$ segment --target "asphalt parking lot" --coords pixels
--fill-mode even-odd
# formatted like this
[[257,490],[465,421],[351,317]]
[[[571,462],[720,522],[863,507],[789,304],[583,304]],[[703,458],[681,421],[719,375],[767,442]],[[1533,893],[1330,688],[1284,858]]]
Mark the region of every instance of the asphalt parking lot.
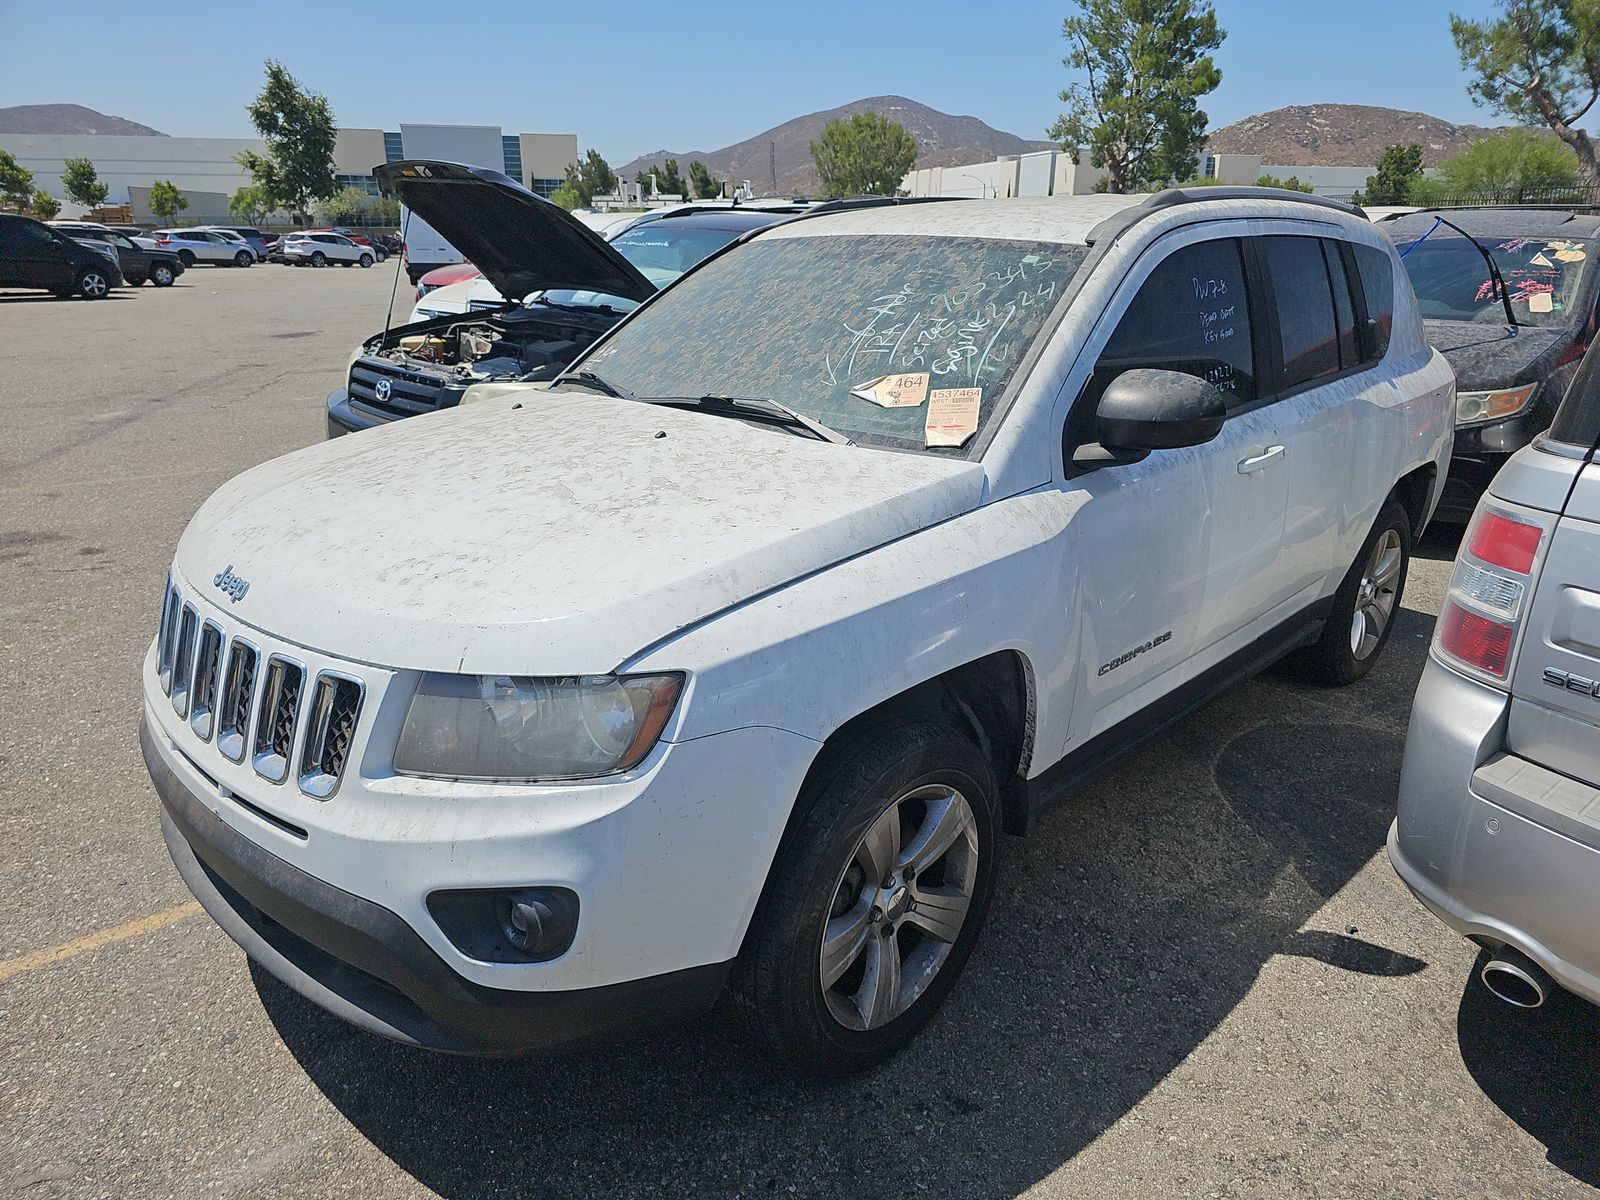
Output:
[[905,1056],[864,1079],[823,1085],[783,1077],[718,1019],[652,1041],[528,1063],[445,1059],[389,1045],[329,1018],[258,971],[191,903],[163,848],[137,743],[139,659],[155,630],[163,575],[184,523],[212,489],[246,467],[322,438],[324,399],[358,340],[382,325],[394,270],[257,268],[195,268],[169,290],[123,291],[98,304],[0,292],[0,1008],[0,1191],[27,1197],[927,1196],[932,1197],[1581,1196],[1600,1183],[1600,1018],[1573,1000],[1528,1015],[1505,1008],[1469,979],[1475,954],[1411,900],[1384,860],[1407,714],[1455,544],[1434,534],[1420,548],[1394,642],[1368,681],[1331,693],[1274,673],[1225,696],[1054,814],[1030,840],[1011,840],[987,933],[945,1012]]

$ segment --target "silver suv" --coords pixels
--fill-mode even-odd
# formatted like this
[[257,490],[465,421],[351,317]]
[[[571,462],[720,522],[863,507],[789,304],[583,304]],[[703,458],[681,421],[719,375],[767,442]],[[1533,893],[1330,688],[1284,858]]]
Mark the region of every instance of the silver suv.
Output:
[[1590,352],[1547,432],[1513,456],[1490,485],[1462,542],[1413,710],[1401,779],[1399,811],[1387,842],[1391,862],[1403,881],[1434,914],[1485,949],[1479,975],[1492,993],[1519,1007],[1541,1006],[1555,984],[1600,1005],[1600,462],[1600,356]]

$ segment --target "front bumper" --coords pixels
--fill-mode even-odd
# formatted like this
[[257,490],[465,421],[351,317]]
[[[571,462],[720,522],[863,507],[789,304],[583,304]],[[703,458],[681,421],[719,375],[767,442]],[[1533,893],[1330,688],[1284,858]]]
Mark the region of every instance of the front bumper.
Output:
[[1388,838],[1388,856],[1397,875],[1427,908],[1452,929],[1486,946],[1511,945],[1537,962],[1564,988],[1600,1005],[1600,850],[1483,796],[1474,787],[1474,773],[1504,748],[1507,695],[1456,674],[1430,658],[1417,692],[1403,760],[1398,813]]
[[331,439],[388,423],[397,418],[381,415],[353,403],[346,388],[337,388],[326,397],[327,417],[327,437]]
[[510,1054],[544,1050],[666,1025],[708,1011],[723,987],[729,963],[712,964],[614,985],[568,991],[530,992],[486,987],[460,977],[397,914],[307,874],[229,828],[167,766],[147,725],[141,725],[141,749],[162,803],[162,833],[180,875],[209,914],[263,968],[307,999],[366,1030],[414,1046],[457,1053]]

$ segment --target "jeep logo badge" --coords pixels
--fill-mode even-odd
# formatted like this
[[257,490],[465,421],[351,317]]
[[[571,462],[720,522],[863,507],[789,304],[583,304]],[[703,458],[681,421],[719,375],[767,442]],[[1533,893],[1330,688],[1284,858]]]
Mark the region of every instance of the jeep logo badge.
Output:
[[380,379],[376,384],[374,390],[375,398],[380,402],[386,403],[390,400],[392,391],[392,383],[387,379]]
[[249,587],[248,582],[233,573],[232,566],[230,563],[223,571],[215,576],[213,580],[214,585],[230,597],[234,604],[244,597]]

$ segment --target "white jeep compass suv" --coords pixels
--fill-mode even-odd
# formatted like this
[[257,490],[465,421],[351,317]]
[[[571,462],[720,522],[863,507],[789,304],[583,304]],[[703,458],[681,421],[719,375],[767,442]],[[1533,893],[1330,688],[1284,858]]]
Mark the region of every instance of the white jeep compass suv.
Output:
[[1290,652],[1331,684],[1359,679],[1382,651],[1403,586],[1411,540],[1434,507],[1453,432],[1454,378],[1423,339],[1415,302],[1389,242],[1349,206],[1269,189],[892,206],[816,217],[754,231],[642,304],[553,384],[490,385],[474,403],[300,451],[247,471],[210,497],[182,536],[144,678],[143,745],[176,866],[208,911],[263,967],[312,1000],[370,1030],[424,1047],[498,1054],[545,1047],[706,1010],[726,988],[761,1044],[802,1069],[840,1073],[882,1060],[928,1022],[972,951],[995,887],[997,840],[1216,692]]

